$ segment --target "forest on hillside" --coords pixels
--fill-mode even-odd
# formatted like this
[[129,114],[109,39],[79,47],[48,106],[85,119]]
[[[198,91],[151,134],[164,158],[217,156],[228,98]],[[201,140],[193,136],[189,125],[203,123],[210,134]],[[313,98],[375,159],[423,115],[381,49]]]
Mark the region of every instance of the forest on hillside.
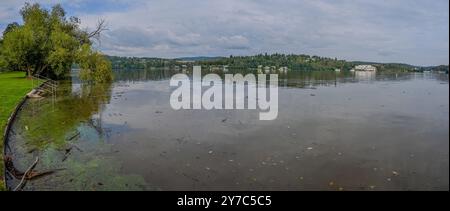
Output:
[[239,69],[258,68],[257,66],[286,67],[292,70],[307,71],[334,71],[338,69],[343,71],[347,71],[360,64],[370,64],[378,68],[376,70],[387,72],[438,71],[448,72],[448,65],[435,66],[431,67],[422,67],[405,64],[395,63],[379,63],[341,60],[336,58],[331,58],[307,55],[283,54],[259,54],[252,56],[240,56],[218,57],[196,57],[169,59],[161,58],[137,57],[106,56],[111,62],[113,69],[143,69],[163,67],[169,67],[171,68],[184,65],[189,66],[197,65],[208,66],[221,66],[225,65],[231,68]]

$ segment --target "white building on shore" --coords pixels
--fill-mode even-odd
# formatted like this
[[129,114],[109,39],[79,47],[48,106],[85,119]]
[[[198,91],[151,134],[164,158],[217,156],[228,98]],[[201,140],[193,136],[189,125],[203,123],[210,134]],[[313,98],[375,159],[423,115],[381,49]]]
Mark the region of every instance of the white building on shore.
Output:
[[375,71],[377,70],[376,67],[375,67],[371,65],[357,65],[351,70],[354,71]]

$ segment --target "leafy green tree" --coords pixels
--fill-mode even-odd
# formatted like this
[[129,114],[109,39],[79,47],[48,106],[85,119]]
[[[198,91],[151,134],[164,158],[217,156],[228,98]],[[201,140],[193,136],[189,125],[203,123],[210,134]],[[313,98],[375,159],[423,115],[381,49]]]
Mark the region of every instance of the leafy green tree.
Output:
[[9,24],[5,31],[1,45],[0,54],[0,64],[3,63],[9,69],[26,71],[28,76],[37,75],[42,75],[56,79],[65,77],[74,63],[83,64],[79,66],[89,68],[81,72],[89,72],[90,77],[82,77],[87,80],[100,81],[107,81],[112,79],[111,66],[105,59],[102,54],[92,49],[92,39],[99,39],[101,32],[105,30],[105,21],[100,21],[95,30],[91,32],[80,29],[80,20],[75,17],[67,18],[64,9],[58,4],[52,7],[50,11],[43,8],[38,4],[32,4],[26,3],[20,12],[23,20],[23,26],[16,23]]
[[87,81],[108,82],[112,80],[112,70],[110,61],[106,59],[103,55],[98,52],[95,52],[90,49],[89,45],[85,44],[81,47],[81,50],[78,56],[79,65],[81,68],[79,75],[81,79]]
[[7,64],[8,68],[12,68],[14,70],[26,70],[30,76],[31,74],[32,58],[34,43],[32,33],[29,29],[29,27],[21,27],[6,34],[6,35],[2,44],[2,49],[1,56],[3,61]]
[[6,34],[12,31],[18,27],[19,27],[19,24],[17,22],[13,22],[13,23],[8,24],[4,31],[3,32],[3,37],[7,35]]

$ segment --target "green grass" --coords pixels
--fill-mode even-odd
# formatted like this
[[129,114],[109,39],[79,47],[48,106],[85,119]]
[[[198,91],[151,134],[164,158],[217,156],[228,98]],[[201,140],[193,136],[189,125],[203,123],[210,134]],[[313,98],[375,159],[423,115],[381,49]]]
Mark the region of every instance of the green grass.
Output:
[[[3,157],[3,136],[5,127],[8,119],[15,108],[20,101],[33,87],[38,85],[35,79],[33,83],[33,81],[26,78],[25,72],[6,72],[4,73],[0,73],[0,130],[1,134],[0,139],[0,147],[1,151],[0,160],[0,175],[3,179],[4,166]],[[0,190],[4,189],[4,181],[0,180]]]

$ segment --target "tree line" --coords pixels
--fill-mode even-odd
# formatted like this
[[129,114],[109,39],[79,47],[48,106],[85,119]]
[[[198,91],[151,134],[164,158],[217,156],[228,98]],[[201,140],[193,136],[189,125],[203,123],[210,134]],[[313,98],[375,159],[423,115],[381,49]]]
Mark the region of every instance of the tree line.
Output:
[[406,64],[394,63],[379,63],[339,60],[341,59],[306,55],[302,54],[298,55],[294,54],[266,54],[268,53],[249,56],[239,56],[219,57],[208,58],[200,57],[173,59],[156,58],[107,56],[107,59],[111,62],[113,69],[144,69],[166,67],[171,68],[184,65],[189,66],[197,65],[208,66],[221,66],[225,65],[230,68],[239,69],[245,69],[263,67],[286,67],[292,70],[305,71],[334,71],[338,69],[342,71],[349,71],[357,65],[368,64],[375,66],[379,72],[417,72],[431,70],[448,72],[448,65],[444,65],[433,67],[420,67]]

